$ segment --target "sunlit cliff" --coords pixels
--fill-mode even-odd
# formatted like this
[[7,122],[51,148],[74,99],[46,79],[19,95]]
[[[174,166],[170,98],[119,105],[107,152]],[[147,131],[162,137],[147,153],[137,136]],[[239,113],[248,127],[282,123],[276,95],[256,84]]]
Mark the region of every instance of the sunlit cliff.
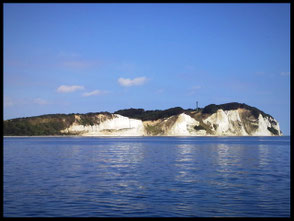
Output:
[[220,105],[209,105],[202,109],[193,110],[191,109],[185,110],[179,107],[169,109],[162,111],[157,110],[153,111],[146,111],[142,109],[131,109],[121,110],[114,113],[102,112],[98,113],[78,114],[67,114],[45,115],[36,117],[12,119],[4,121],[4,135],[68,135],[91,136],[277,136],[282,135],[278,121],[268,114],[266,114],[258,109],[245,104],[235,103],[228,103]]

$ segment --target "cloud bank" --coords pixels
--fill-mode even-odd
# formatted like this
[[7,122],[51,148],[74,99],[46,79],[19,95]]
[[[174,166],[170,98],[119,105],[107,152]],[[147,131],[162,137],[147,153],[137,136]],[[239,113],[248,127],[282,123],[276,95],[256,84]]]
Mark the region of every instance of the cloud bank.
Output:
[[84,86],[75,85],[69,86],[65,85],[61,85],[61,86],[57,88],[57,92],[62,93],[69,93],[79,90],[83,90],[84,88]]
[[140,77],[132,79],[126,78],[120,78],[119,77],[118,82],[121,86],[128,87],[133,86],[144,85],[142,84],[146,83],[147,79],[146,77]]

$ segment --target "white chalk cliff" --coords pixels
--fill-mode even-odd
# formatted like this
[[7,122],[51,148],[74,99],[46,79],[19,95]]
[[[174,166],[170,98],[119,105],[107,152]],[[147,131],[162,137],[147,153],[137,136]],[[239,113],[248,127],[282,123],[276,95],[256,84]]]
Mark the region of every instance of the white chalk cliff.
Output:
[[[68,133],[79,134],[85,136],[142,136],[146,133],[144,133],[144,128],[142,120],[132,119],[117,114],[113,114],[111,118],[106,118],[99,123],[100,124],[88,125],[82,125],[80,124],[76,121],[68,128],[64,130],[61,131],[64,133]],[[101,118],[101,113],[100,116],[96,116]],[[80,117],[76,116],[76,119]]]
[[244,118],[244,114],[248,116],[247,110],[241,109],[225,111],[219,109],[218,111],[210,116],[203,120],[204,123],[210,126],[210,128],[213,132],[213,135],[220,136],[235,136],[233,135],[242,136],[269,136],[274,135],[268,128],[274,128],[279,133],[275,135],[282,135],[281,134],[279,124],[276,120],[267,116],[263,117],[260,113],[255,120],[253,116],[247,117],[249,118]]
[[214,114],[204,114],[194,111],[187,113],[183,113],[165,118],[152,121],[143,121],[138,119],[134,119],[116,114],[112,114],[106,117],[101,114],[96,116],[99,122],[92,125],[82,125],[79,121],[79,116],[75,115],[75,121],[67,128],[61,131],[63,134],[75,134],[83,136],[265,136],[282,135],[278,122],[273,118],[259,113],[258,117],[254,117],[249,110],[243,108],[239,108],[234,110],[228,110],[218,109]]

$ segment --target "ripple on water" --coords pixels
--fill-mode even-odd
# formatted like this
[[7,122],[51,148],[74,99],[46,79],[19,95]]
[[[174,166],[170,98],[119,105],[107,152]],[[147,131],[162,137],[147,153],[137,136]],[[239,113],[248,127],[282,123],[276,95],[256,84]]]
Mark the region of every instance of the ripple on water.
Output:
[[275,216],[282,217],[290,215],[290,146],[287,138],[233,138],[227,137],[223,139],[215,138],[176,138],[170,137],[152,138],[30,138],[21,139],[4,138],[3,178],[4,192],[3,202],[4,216],[9,217],[17,216],[36,217],[92,217],[175,216],[212,217],[242,216],[270,217]]

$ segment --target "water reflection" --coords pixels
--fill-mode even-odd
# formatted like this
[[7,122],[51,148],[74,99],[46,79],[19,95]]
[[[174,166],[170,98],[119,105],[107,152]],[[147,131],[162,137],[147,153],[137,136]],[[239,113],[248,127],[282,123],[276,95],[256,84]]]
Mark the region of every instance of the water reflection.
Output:
[[265,145],[259,144],[257,148],[258,152],[259,165],[262,166],[267,166],[268,164],[269,156],[268,158],[269,150],[269,149],[267,145]]
[[[103,189],[109,189],[111,190],[108,196],[111,200],[113,204],[124,205],[131,206],[134,202],[131,200],[145,197],[145,189],[144,180],[140,178],[140,172],[142,163],[144,159],[144,145],[139,143],[140,144],[128,143],[118,143],[118,144],[110,146],[107,150],[103,151],[103,155],[97,156],[101,159],[105,161],[103,163],[104,165],[103,170],[99,171],[103,174],[103,179],[109,180],[104,187],[103,185]],[[137,203],[137,210],[144,210],[145,208],[144,204]],[[100,186],[96,188],[101,188],[101,184],[97,184]],[[124,207],[119,209],[123,210]]]
[[178,160],[176,161],[187,161],[191,160],[191,154],[193,150],[194,146],[190,144],[180,144],[182,145],[177,145],[177,156]]
[[218,144],[216,149],[217,159],[218,164],[222,170],[226,171],[228,170],[230,165],[232,164],[232,160],[230,150],[229,152],[230,147],[228,145],[222,144]]
[[193,180],[193,175],[191,169],[197,169],[196,167],[197,163],[195,161],[195,156],[193,156],[193,149],[196,148],[195,146],[186,144],[180,144],[182,145],[177,145],[176,151],[177,149],[176,155],[175,164],[177,171],[175,171],[175,180],[182,182],[192,182]]

